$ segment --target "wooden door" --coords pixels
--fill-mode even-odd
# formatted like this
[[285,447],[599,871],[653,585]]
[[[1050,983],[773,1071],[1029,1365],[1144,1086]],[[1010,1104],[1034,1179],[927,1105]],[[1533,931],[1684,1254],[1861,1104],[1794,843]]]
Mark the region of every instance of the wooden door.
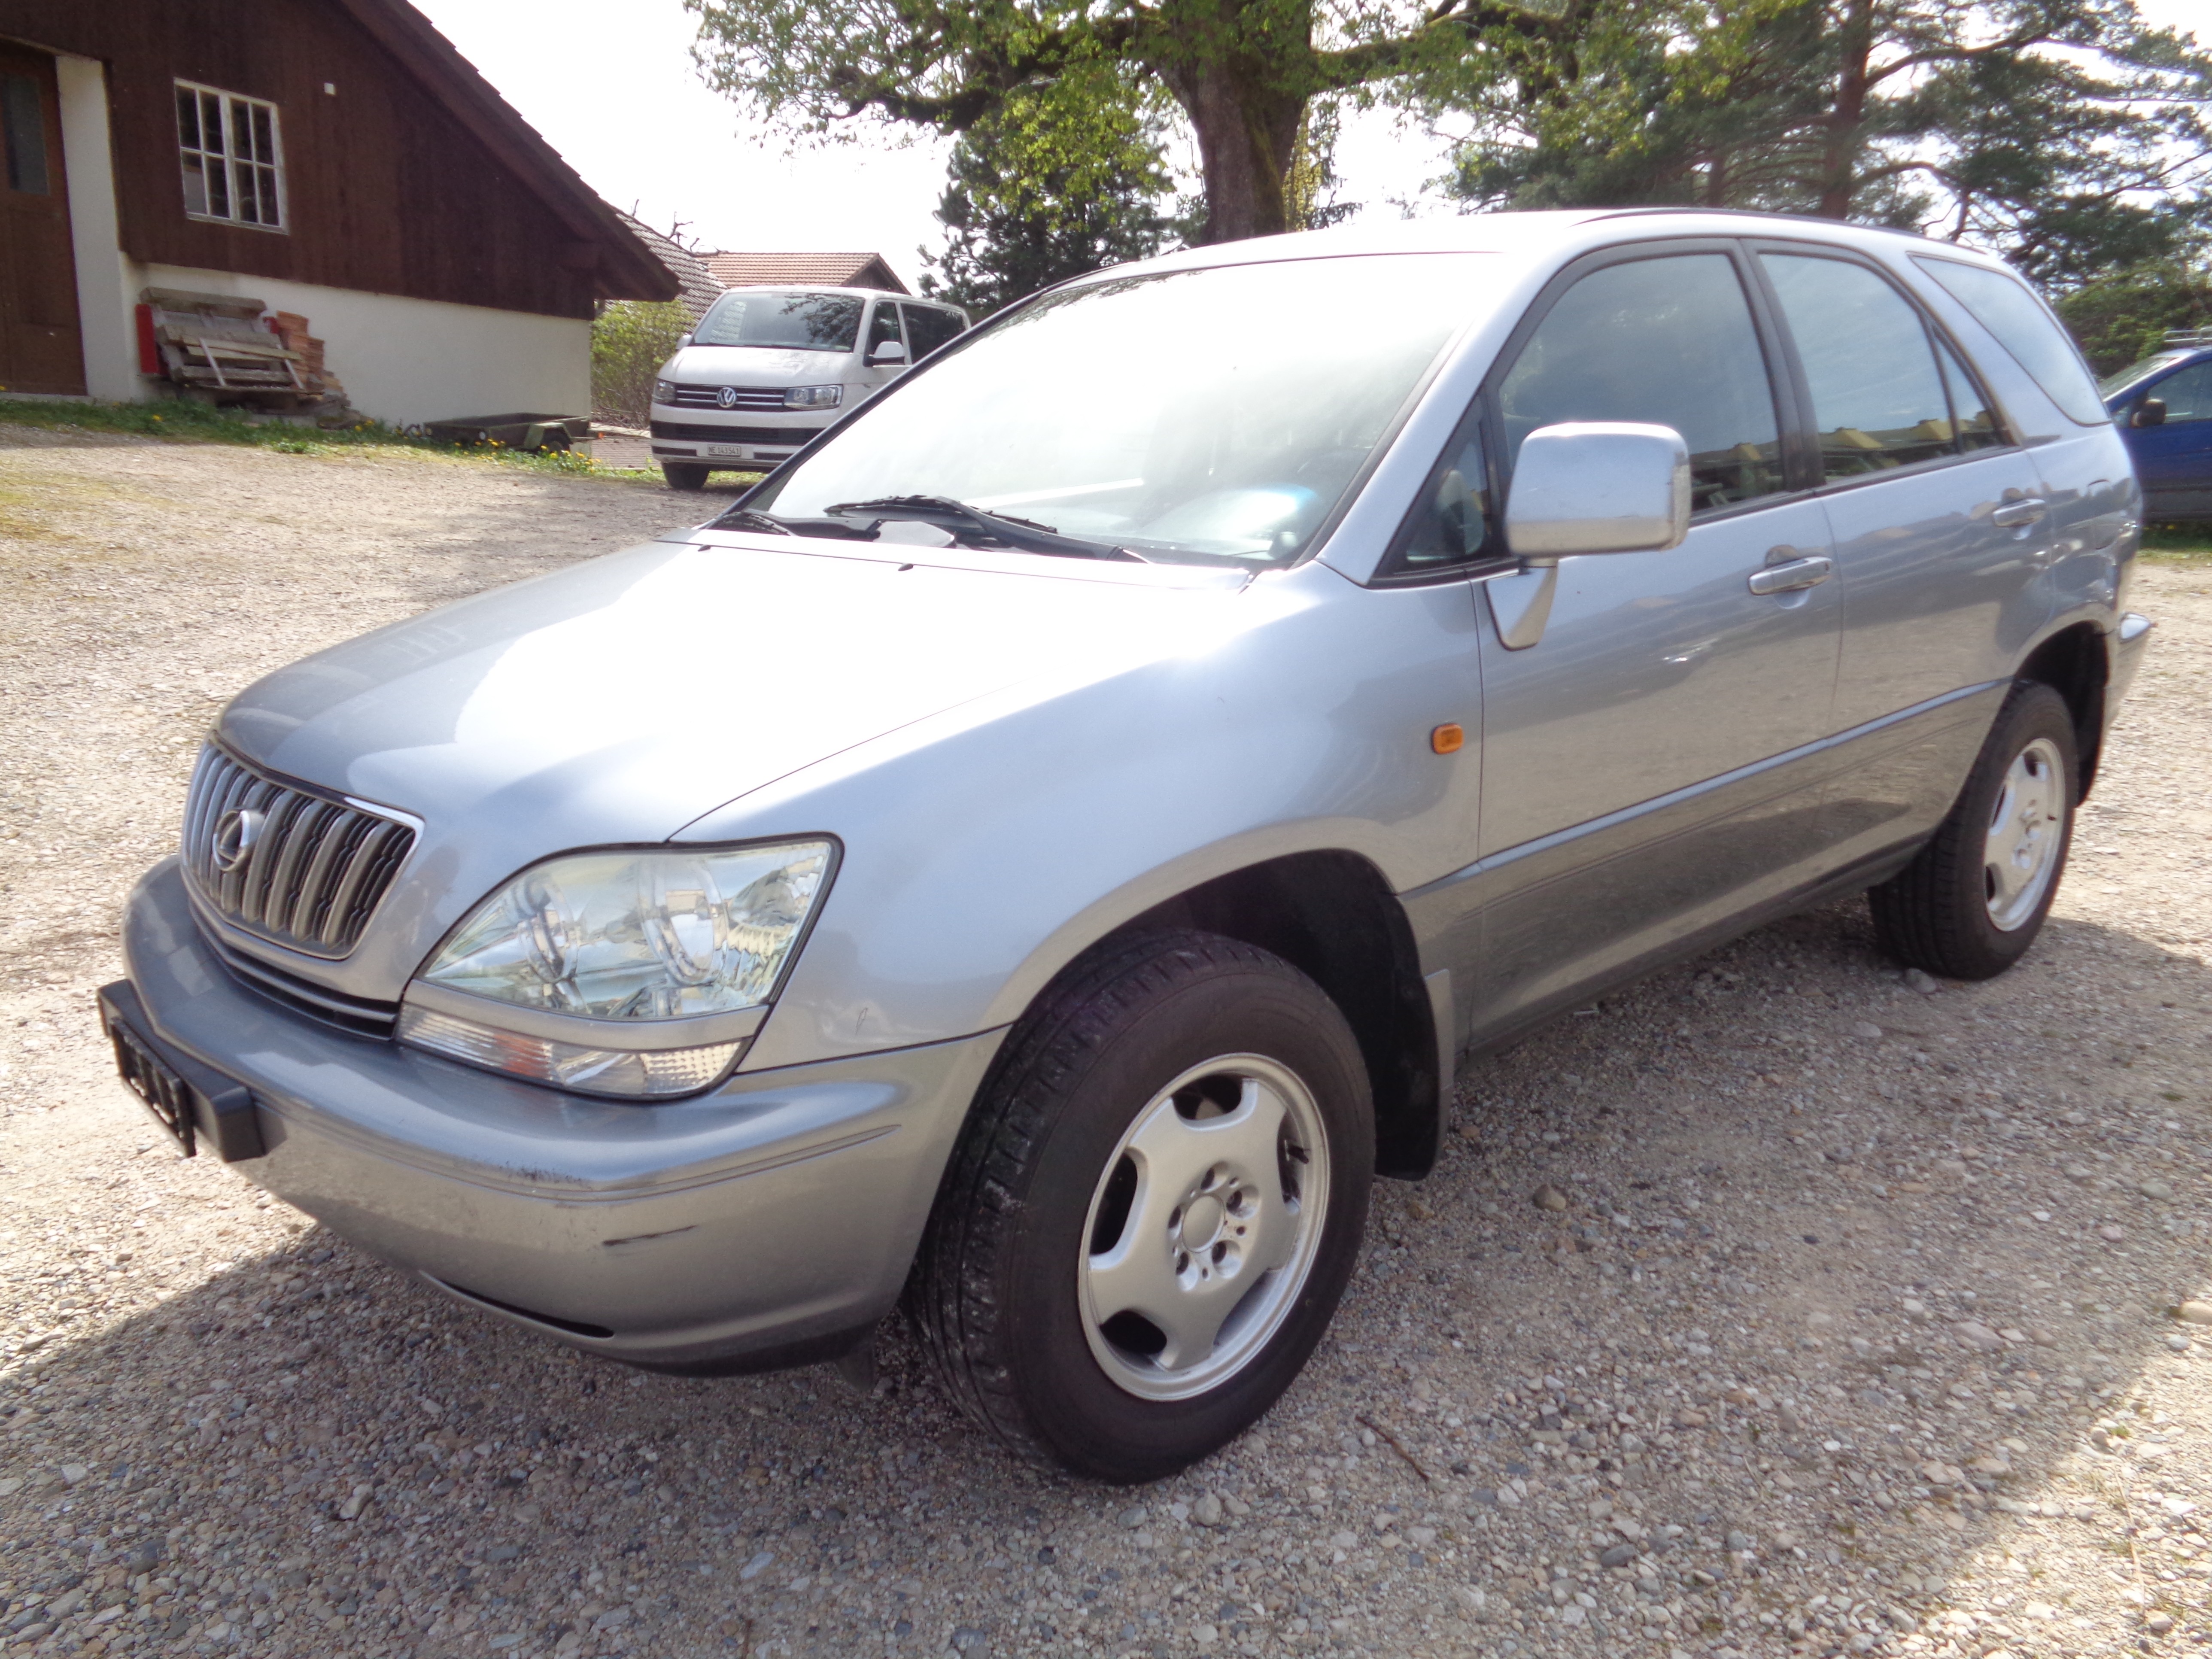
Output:
[[0,42],[0,392],[82,393],[86,390],[53,58],[45,54]]

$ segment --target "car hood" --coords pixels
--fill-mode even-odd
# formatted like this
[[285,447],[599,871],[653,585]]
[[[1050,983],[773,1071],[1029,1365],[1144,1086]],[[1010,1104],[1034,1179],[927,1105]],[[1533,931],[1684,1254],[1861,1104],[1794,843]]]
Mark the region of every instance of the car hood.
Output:
[[850,352],[804,350],[760,347],[691,347],[684,348],[672,356],[662,372],[665,377],[687,383],[778,387],[830,383],[840,380],[851,357]]
[[270,769],[420,817],[426,851],[449,839],[505,842],[518,862],[574,846],[665,839],[705,811],[844,750],[1079,656],[1141,660],[1182,637],[1194,605],[1235,593],[1238,573],[1157,567],[1096,567],[1036,556],[958,555],[950,550],[794,551],[724,541],[652,544],[446,606],[309,657],[253,684],[228,708],[218,730],[230,748]]

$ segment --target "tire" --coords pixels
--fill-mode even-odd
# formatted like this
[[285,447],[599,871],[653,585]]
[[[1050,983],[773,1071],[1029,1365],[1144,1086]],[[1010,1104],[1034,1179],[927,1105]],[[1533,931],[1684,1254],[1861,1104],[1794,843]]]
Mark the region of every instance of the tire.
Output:
[[661,467],[667,487],[674,490],[693,492],[703,489],[709,476],[710,469],[703,465],[679,463],[662,463]]
[[[1360,1048],[1340,1011],[1305,975],[1267,951],[1212,934],[1179,931],[1125,942],[1077,963],[1014,1030],[982,1087],[944,1181],[908,1291],[908,1312],[944,1386],[973,1420],[1024,1461],[1119,1484],[1155,1480],[1217,1450],[1264,1413],[1297,1376],[1326,1328],[1357,1261],[1374,1164],[1372,1108]],[[1106,1306],[1133,1292],[1170,1323]]]
[[2055,897],[2069,848],[2078,775],[2073,715],[2063,697],[2049,685],[2022,681],[2008,694],[1953,811],[1908,866],[1868,894],[1878,943],[1886,952],[1908,965],[1960,980],[1984,980],[2007,970],[2033,946]]

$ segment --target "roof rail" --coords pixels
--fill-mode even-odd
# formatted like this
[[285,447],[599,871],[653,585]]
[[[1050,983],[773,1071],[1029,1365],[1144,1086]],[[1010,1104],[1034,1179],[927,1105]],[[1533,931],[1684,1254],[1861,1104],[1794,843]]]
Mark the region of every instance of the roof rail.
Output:
[[2193,329],[2171,330],[2165,332],[2163,343],[2168,347],[2212,347],[2212,326],[2200,326]]

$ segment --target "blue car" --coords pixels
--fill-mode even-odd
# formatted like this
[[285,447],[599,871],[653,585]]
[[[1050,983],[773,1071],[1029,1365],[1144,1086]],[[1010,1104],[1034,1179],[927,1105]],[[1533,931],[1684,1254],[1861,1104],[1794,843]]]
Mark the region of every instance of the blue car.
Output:
[[2145,498],[2143,516],[2146,522],[2212,521],[2212,329],[2169,336],[2165,349],[2105,379],[2100,386],[2133,458]]

